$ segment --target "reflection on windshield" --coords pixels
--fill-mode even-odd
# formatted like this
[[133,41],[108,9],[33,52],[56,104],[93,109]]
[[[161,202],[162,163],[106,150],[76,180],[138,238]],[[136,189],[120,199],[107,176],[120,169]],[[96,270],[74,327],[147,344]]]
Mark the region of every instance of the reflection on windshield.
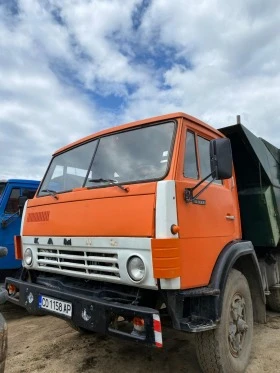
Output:
[[172,140],[175,125],[173,121],[160,124],[147,126],[112,134],[82,145],[56,156],[53,160],[42,185],[39,195],[44,195],[49,194],[41,190],[51,190],[57,192],[67,191],[79,187],[97,187],[101,185],[109,185],[121,183],[126,183],[156,179],[162,178],[166,173],[171,152]]

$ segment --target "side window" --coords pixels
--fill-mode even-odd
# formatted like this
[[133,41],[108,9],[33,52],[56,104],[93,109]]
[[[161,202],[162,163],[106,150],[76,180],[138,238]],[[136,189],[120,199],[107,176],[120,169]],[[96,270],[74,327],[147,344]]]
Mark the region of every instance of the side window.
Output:
[[210,161],[209,148],[210,141],[198,136],[198,148],[200,160],[200,171],[201,175],[200,175],[202,179],[211,173],[210,165]]
[[[200,174],[202,180],[204,178],[211,173],[210,162],[210,156],[209,151],[210,141],[206,139],[199,136],[197,136],[198,140],[198,149],[200,161]],[[215,183],[221,184],[221,180],[215,180]],[[209,181],[211,178],[210,176]]]
[[192,178],[194,179],[198,179],[198,169],[196,151],[195,140],[195,136],[193,132],[187,131],[187,135],[185,148],[184,167],[184,177]]
[[34,196],[36,192],[36,188],[35,190],[33,189],[22,189],[22,196],[24,196],[28,198],[28,199],[32,199]]
[[16,213],[19,209],[19,205],[20,189],[18,188],[13,188],[11,192],[10,196],[5,209],[5,213],[10,214]]

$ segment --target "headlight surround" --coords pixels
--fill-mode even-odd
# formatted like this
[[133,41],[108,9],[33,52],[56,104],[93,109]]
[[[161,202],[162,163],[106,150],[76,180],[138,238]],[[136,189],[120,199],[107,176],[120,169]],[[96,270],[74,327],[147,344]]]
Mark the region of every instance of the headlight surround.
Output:
[[134,255],[129,258],[127,262],[127,271],[130,277],[133,281],[139,282],[144,279],[146,272],[146,270],[144,262],[139,256]]
[[31,266],[33,261],[33,254],[31,249],[29,248],[27,248],[24,253],[24,259],[25,263],[29,266]]

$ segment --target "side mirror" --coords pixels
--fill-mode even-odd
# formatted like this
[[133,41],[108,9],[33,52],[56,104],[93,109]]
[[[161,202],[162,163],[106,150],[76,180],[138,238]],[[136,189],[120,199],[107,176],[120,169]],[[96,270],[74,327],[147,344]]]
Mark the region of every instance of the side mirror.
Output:
[[3,257],[5,257],[8,253],[8,251],[6,247],[0,247],[0,258]]
[[28,198],[26,197],[28,196],[20,196],[19,199],[18,203],[19,209],[19,213],[21,217],[22,215],[24,206]]
[[215,139],[210,141],[210,161],[211,171],[215,179],[220,180],[228,179],[232,177],[232,153],[230,140],[227,138],[221,138]]

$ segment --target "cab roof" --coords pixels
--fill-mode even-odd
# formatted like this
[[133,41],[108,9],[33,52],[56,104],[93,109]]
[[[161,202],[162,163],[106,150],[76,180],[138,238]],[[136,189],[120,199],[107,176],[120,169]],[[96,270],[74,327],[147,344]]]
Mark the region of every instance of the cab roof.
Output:
[[95,138],[112,133],[143,125],[149,124],[153,124],[157,122],[175,119],[183,118],[196,123],[209,130],[210,130],[220,136],[223,135],[219,131],[209,125],[194,117],[185,113],[181,112],[176,112],[169,114],[148,118],[141,120],[127,123],[122,125],[116,126],[111,127],[100,131],[80,139],[57,150],[53,155],[63,152],[69,149],[78,145],[89,141]]
[[7,183],[13,183],[30,184],[38,184],[41,182],[37,180],[21,179],[0,179],[0,182]]

